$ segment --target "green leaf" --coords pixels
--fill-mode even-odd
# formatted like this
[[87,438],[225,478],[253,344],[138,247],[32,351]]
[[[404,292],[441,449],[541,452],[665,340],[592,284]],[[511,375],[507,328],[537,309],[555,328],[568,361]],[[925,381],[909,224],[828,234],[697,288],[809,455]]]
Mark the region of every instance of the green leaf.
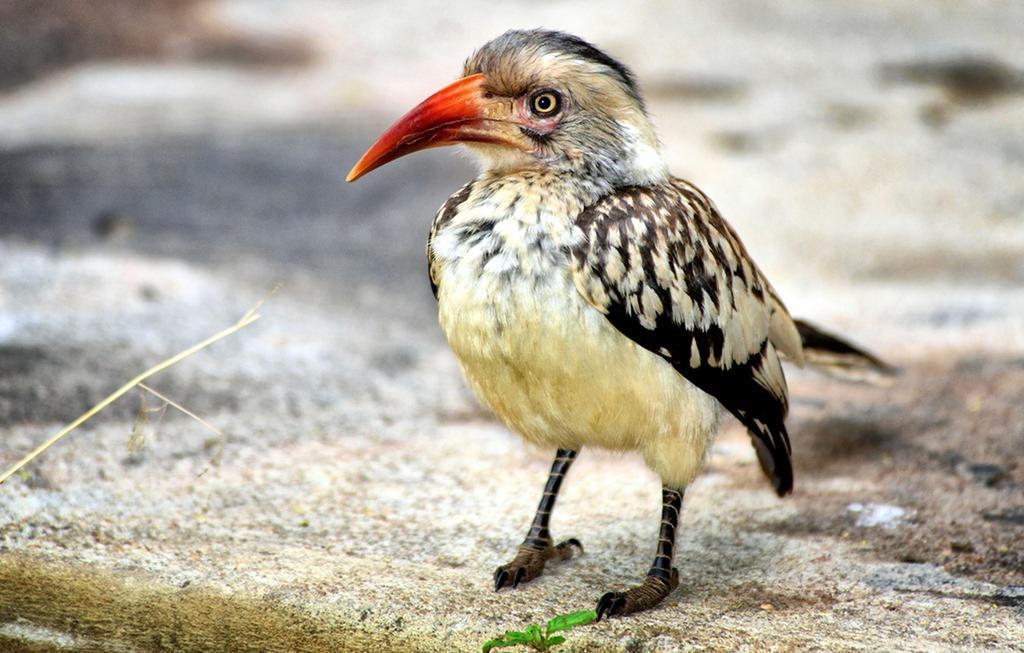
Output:
[[519,631],[507,631],[501,638],[489,640],[483,644],[483,653],[489,653],[490,649],[522,645],[532,646],[535,642],[528,626],[527,632]]
[[509,642],[503,639],[492,639],[484,643],[482,647],[482,653],[489,653],[492,649],[504,647],[511,646],[515,645],[515,643]]
[[529,634],[529,628],[526,632],[518,631],[507,631],[502,638],[510,644],[507,645],[528,644],[531,642],[531,638]]
[[530,624],[526,629],[525,634],[528,639],[528,643],[534,645],[543,645],[544,641],[544,637],[538,625],[536,624]]
[[546,626],[546,633],[549,634],[556,632],[570,629],[571,627],[565,623],[565,616],[558,616],[549,621]]
[[547,624],[546,632],[549,634],[556,632],[570,629],[576,626],[588,624],[596,621],[597,616],[595,610],[589,610],[585,611],[580,611],[558,616],[550,620]]
[[566,638],[562,636],[553,636],[546,640],[547,647],[552,647],[562,643],[566,641]]

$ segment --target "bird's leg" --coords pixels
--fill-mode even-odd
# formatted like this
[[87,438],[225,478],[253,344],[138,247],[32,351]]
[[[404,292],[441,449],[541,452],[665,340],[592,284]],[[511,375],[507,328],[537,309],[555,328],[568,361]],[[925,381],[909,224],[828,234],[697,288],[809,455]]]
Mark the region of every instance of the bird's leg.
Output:
[[683,490],[677,490],[663,486],[663,498],[662,515],[656,556],[643,583],[624,592],[609,592],[603,595],[599,601],[596,610],[599,621],[602,617],[624,615],[648,609],[658,604],[672,591],[678,586],[678,570],[672,565],[675,545],[676,529],[682,504]]
[[528,582],[541,574],[547,561],[552,560],[560,561],[571,558],[573,554],[573,546],[583,550],[580,542],[573,537],[554,546],[548,527],[551,512],[554,506],[563,478],[577,455],[576,451],[565,449],[558,449],[545,488],[531,527],[516,556],[511,562],[497,568],[494,575],[495,591],[507,586],[515,587],[522,582]]

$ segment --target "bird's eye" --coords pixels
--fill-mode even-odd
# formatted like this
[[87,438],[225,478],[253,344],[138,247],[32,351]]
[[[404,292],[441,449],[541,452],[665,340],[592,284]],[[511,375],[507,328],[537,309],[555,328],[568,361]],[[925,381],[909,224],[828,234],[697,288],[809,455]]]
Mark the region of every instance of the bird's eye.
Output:
[[530,105],[531,109],[535,115],[545,117],[551,116],[555,114],[560,110],[561,100],[560,94],[552,90],[545,90],[537,93],[531,98]]

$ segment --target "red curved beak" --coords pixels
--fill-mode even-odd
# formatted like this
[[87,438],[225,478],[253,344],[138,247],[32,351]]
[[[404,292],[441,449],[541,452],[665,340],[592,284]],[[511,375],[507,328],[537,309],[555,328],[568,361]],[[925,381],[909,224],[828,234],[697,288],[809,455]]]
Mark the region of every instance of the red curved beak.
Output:
[[398,158],[419,150],[462,142],[478,142],[517,145],[501,127],[502,118],[500,105],[506,102],[485,97],[484,84],[485,76],[481,73],[460,79],[432,95],[410,111],[387,130],[366,152],[347,174],[346,181],[351,182],[371,171]]

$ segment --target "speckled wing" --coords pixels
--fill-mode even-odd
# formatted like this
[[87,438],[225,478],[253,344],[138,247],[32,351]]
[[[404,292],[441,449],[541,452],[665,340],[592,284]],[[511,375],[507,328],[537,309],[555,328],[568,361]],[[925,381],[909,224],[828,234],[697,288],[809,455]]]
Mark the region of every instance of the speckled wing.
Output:
[[437,270],[432,248],[432,244],[437,233],[440,229],[454,218],[459,208],[468,198],[472,189],[472,182],[465,185],[445,201],[436,214],[431,226],[427,242],[426,249],[428,268],[428,273],[431,289],[436,300],[438,296],[439,270]]
[[792,319],[740,241],[709,200],[699,189],[679,179],[659,186],[622,189],[584,210],[575,220],[584,237],[571,253],[571,269],[578,291],[624,335],[670,362],[685,378],[714,397],[748,428],[762,467],[781,496],[793,489],[790,444],[784,421],[788,409],[787,390],[778,352],[802,364],[801,340]]

